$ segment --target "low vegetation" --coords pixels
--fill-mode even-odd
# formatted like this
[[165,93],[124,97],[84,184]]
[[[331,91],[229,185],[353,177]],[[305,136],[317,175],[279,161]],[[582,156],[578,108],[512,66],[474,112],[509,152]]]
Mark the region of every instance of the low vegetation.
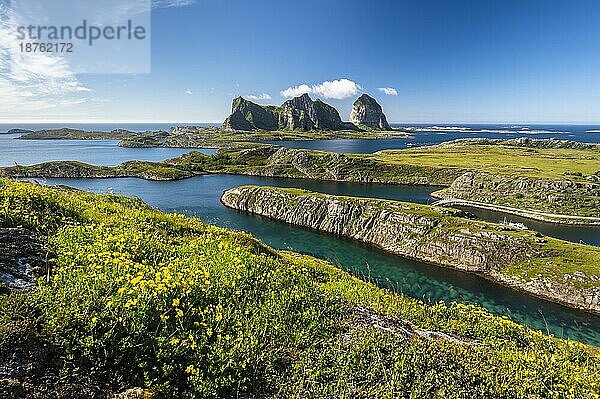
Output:
[[325,397],[383,398],[387,397],[490,398],[598,398],[600,382],[600,356],[597,349],[579,343],[553,338],[493,315],[476,306],[439,304],[431,305],[377,288],[315,258],[268,248],[246,234],[209,226],[194,218],[158,212],[136,199],[110,195],[98,195],[0,180],[0,227],[22,226],[44,238],[52,255],[50,279],[40,279],[38,289],[30,294],[4,291],[0,297],[1,370],[14,366],[14,353],[28,353],[35,357],[35,366],[0,375],[0,390],[11,397],[98,397],[140,386],[156,397],[284,397],[288,398]]
[[128,161],[114,167],[104,166],[97,166],[75,161],[56,161],[29,166],[17,166],[4,168],[0,169],[0,175],[15,178],[108,178],[135,177],[150,180],[179,180],[194,176],[202,172],[194,172],[186,171],[168,164],[163,163],[136,161]]
[[576,182],[589,182],[586,177],[594,175],[600,168],[600,150],[569,148],[545,148],[541,147],[508,145],[496,142],[481,144],[476,141],[464,140],[460,140],[439,145],[415,148],[404,150],[385,150],[374,154],[372,158],[391,164],[426,166],[438,168],[457,168],[497,175],[503,175],[513,177],[519,176],[555,180],[567,178]]

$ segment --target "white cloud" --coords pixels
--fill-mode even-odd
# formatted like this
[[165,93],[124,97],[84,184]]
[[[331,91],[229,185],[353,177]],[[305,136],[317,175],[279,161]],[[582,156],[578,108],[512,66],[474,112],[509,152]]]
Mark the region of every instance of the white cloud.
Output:
[[261,93],[263,94],[255,95],[248,95],[247,98],[254,101],[269,100],[273,99],[272,98],[271,95],[270,95],[266,93]]
[[85,101],[84,94],[92,91],[77,79],[66,61],[55,53],[49,53],[21,52],[14,42],[14,33],[18,24],[18,18],[11,10],[4,8],[0,14],[0,116],[9,117],[16,117],[28,112],[44,109],[71,105]]
[[186,91],[185,89],[185,94],[189,95],[193,95],[193,91],[189,89],[187,89]]
[[163,8],[178,7],[182,7],[191,5],[195,3],[195,0],[153,0],[152,3],[152,7],[155,8]]
[[298,96],[304,94],[313,94],[324,98],[343,99],[354,96],[362,89],[360,85],[355,82],[348,79],[342,78],[342,79],[330,81],[325,81],[320,84],[312,85],[302,84],[294,87],[290,87],[280,92],[283,97],[289,98]]
[[381,87],[377,89],[379,90],[379,91],[387,95],[396,96],[399,94],[395,88],[387,87]]

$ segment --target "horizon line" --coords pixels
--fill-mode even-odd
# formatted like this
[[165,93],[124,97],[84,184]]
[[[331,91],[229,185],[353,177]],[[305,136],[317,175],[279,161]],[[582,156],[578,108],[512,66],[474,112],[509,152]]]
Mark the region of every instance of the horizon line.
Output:
[[[186,125],[188,126],[196,124],[217,124],[221,125],[223,121],[104,121],[91,120],[81,121],[26,121],[22,120],[16,121],[6,121],[0,120],[0,125],[29,124],[163,124]],[[567,122],[563,121],[389,121],[388,123],[397,125],[424,124],[461,124],[465,125],[470,124],[496,125],[501,124],[512,124],[547,125],[600,125],[600,122],[576,121]]]

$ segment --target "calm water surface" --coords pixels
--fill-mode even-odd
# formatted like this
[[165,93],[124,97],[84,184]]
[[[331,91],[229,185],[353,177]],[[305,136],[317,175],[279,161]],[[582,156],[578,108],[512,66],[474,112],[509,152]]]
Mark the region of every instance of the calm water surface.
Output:
[[[171,158],[177,157],[194,149],[160,148],[126,148],[117,146],[118,140],[20,140],[18,134],[0,134],[0,166],[29,165],[45,162],[61,160],[78,161],[101,166],[114,166],[126,161],[134,160],[147,161],[160,161]],[[215,154],[215,149],[195,149],[204,153]]]
[[[442,142],[458,139],[471,138],[511,139],[525,137],[539,139],[554,138],[592,143],[600,143],[600,133],[591,133],[587,131],[600,129],[598,126],[588,125],[531,125],[527,126],[501,125],[459,125],[471,130],[471,132],[425,130],[413,132],[411,138],[398,138],[369,140],[361,139],[308,140],[304,141],[271,141],[267,143],[280,145],[291,148],[304,148],[316,150],[346,153],[371,153],[387,149],[401,149],[438,144]],[[522,133],[524,127],[545,133],[527,134]],[[496,133],[476,132],[480,130],[502,131],[502,133]],[[394,128],[402,129],[408,125],[393,124]],[[411,125],[426,129],[433,125]],[[444,124],[438,126],[457,126]]]
[[331,261],[340,267],[362,276],[369,276],[383,286],[391,288],[410,296],[432,302],[441,301],[450,302],[477,303],[498,315],[508,315],[511,319],[542,331],[600,346],[600,318],[526,295],[490,282],[475,275],[408,260],[357,242],[235,211],[224,207],[218,199],[224,190],[243,184],[270,185],[285,187],[296,187],[339,195],[355,195],[369,197],[378,197],[423,203],[431,201],[429,194],[436,189],[429,187],[369,185],[225,175],[210,175],[174,182],[153,182],[135,179],[49,179],[48,184],[64,184],[96,192],[112,192],[138,196],[148,203],[165,211],[174,211],[197,216],[209,223],[225,227],[249,232],[269,245],[282,249],[289,249],[314,255]]
[[492,222],[501,222],[505,219],[510,222],[522,223],[532,230],[537,231],[547,236],[553,237],[573,242],[596,246],[600,246],[600,226],[574,226],[549,223],[529,219],[501,212],[493,211],[461,206],[459,208],[475,214],[478,218]]

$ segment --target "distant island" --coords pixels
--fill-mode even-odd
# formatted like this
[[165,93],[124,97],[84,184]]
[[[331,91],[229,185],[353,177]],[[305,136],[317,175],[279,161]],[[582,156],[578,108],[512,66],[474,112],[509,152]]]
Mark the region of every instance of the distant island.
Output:
[[17,128],[15,129],[11,129],[5,132],[0,132],[0,134],[25,134],[32,133],[33,131],[25,129],[21,129]]
[[33,131],[18,129],[23,135],[18,139],[67,139],[86,140],[105,139],[120,140],[119,147],[161,147],[184,148],[207,147],[236,147],[239,143],[284,140],[294,140],[356,138],[366,139],[392,137],[409,137],[408,133],[391,128],[381,106],[375,99],[366,94],[361,95],[354,103],[348,122],[342,121],[339,112],[332,106],[318,99],[313,101],[307,93],[284,102],[281,106],[263,106],[240,97],[233,99],[231,112],[222,125],[213,127],[187,126],[176,126],[167,131],[160,130],[156,131],[135,132],[123,129],[116,129],[109,132],[91,131],[67,128]]
[[299,130],[307,132],[317,130],[329,130],[338,131],[343,130],[366,131],[374,130],[389,131],[393,130],[388,123],[381,107],[375,99],[364,93],[354,102],[349,122],[344,122],[335,108],[319,100],[313,101],[307,93],[285,102],[280,107],[270,106],[262,106],[240,97],[233,99],[232,112],[222,125],[224,129],[244,131],[292,131]]

